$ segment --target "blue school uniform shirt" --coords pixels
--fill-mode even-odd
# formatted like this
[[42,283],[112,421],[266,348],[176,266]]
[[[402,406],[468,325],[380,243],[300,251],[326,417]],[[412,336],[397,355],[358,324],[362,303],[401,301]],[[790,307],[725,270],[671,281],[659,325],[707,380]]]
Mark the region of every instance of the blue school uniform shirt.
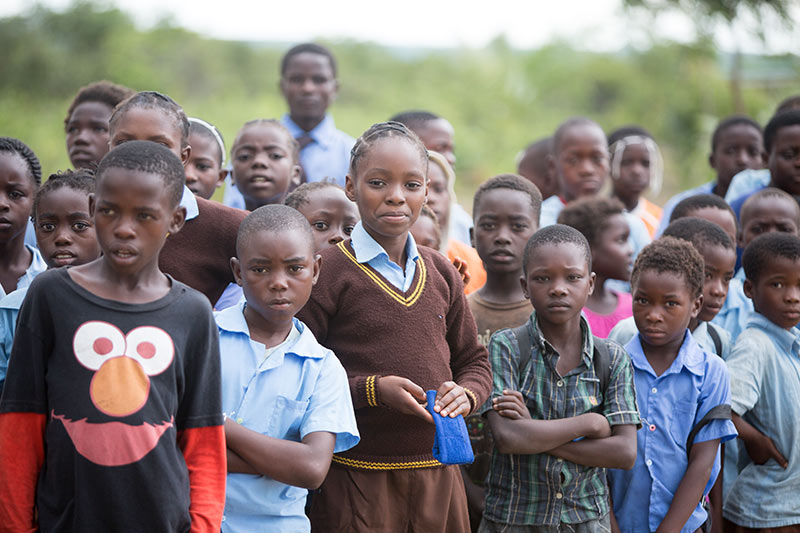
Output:
[[679,193],[670,198],[664,206],[663,209],[661,221],[656,231],[656,238],[660,237],[669,224],[670,219],[672,212],[677,204],[684,199],[701,194],[713,194],[713,190],[716,185],[716,181],[712,181],[703,184],[696,187]]
[[[285,342],[271,350],[251,338],[243,312],[247,302],[243,302],[215,314],[220,336],[222,391],[222,407],[225,415],[248,428],[271,437],[300,442],[309,432],[332,432],[336,437],[334,453],[342,452],[356,445],[359,439],[346,372],[333,352],[321,346],[308,328],[300,320],[294,319],[292,331]],[[264,476],[236,473],[228,473],[227,478],[226,498],[222,532],[281,531],[310,531],[310,524],[304,513],[307,490],[282,483]]]
[[725,329],[730,335],[732,341],[735,342],[739,335],[745,328],[753,309],[752,300],[745,295],[743,289],[743,284],[745,277],[743,268],[740,268],[730,282],[727,296],[722,308],[711,322]]
[[749,528],[777,528],[800,523],[800,422],[800,329],[794,327],[789,330],[779,327],[757,312],[753,312],[744,331],[740,335],[727,362],[731,377],[731,409],[772,440],[777,448],[788,461],[788,468],[784,471],[773,458],[762,465],[757,465],[748,459],[727,496],[723,510],[724,517],[741,526]]
[[404,268],[391,261],[387,253],[375,239],[370,236],[364,228],[360,220],[351,233],[351,243],[355,253],[356,259],[359,263],[366,263],[380,274],[395,287],[404,292],[408,291],[414,278],[416,267],[416,262],[419,257],[418,251],[413,237],[409,231],[406,243],[406,250],[407,259]]
[[[25,247],[32,255],[31,263],[24,273],[18,279],[16,289],[20,289],[29,286],[35,277],[47,269],[47,265],[38,249],[25,243]],[[0,298],[5,297],[7,294],[1,284],[0,287]]]
[[27,293],[28,287],[15,290],[4,297],[0,298],[0,392],[2,392],[2,386],[6,377],[8,366],[9,357],[12,349],[17,317],[23,301]]
[[[656,376],[642,349],[639,334],[625,346],[632,359],[637,399],[643,426],[637,433],[637,456],[633,470],[608,469],[608,476],[611,487],[615,513],[622,532],[634,533],[656,530],[664,518],[688,466],[686,441],[691,430],[712,407],[730,403],[730,381],[726,365],[719,357],[704,352],[687,330],[677,356],[670,367],[661,376]],[[730,420],[713,420],[696,434],[695,443],[718,439],[722,442],[732,439],[738,434]],[[707,514],[699,502],[681,532],[694,532],[706,521]],[[720,463],[718,453],[704,493],[709,491],[719,473]]]
[[[732,343],[731,338],[728,332],[719,327],[715,327],[706,322],[700,322],[696,328],[690,333],[701,349],[708,353],[716,355],[725,359],[729,355]],[[634,338],[638,333],[635,322],[634,317],[629,317],[617,323],[611,331],[607,338],[616,342],[624,346]],[[721,353],[717,353],[715,344],[709,330],[713,326],[720,339]]]
[[729,203],[744,195],[747,195],[755,191],[768,186],[771,180],[770,169],[746,169],[736,174],[731,181],[725,196],[725,201]]

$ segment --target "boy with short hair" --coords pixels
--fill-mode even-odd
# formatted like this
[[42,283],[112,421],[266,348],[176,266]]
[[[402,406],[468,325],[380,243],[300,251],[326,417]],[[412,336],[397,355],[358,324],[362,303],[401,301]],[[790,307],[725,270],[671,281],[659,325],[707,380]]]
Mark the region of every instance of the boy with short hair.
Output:
[[558,194],[558,183],[553,169],[549,166],[549,161],[552,151],[552,137],[546,137],[530,144],[519,153],[516,159],[517,173],[532,182],[541,192],[544,201],[554,195]]
[[[527,243],[524,254],[522,285],[535,310],[526,326],[527,343],[512,330],[500,330],[492,337],[489,350],[493,371],[492,400],[484,405],[496,444],[487,483],[486,507],[479,532],[504,532],[510,526],[527,531],[566,531],[591,532],[609,528],[608,493],[603,467],[632,468],[636,455],[636,426],[640,425],[630,360],[618,344],[594,338],[581,311],[594,285],[588,241],[577,230],[560,224],[538,230]],[[519,353],[526,343],[531,352]]]
[[234,275],[246,298],[237,305],[215,315],[220,333],[223,401],[228,462],[226,508],[222,532],[267,530],[284,531],[310,531],[309,522],[303,511],[308,489],[319,488],[327,473],[333,453],[353,448],[359,440],[346,373],[333,352],[319,345],[310,330],[294,316],[306,303],[319,274],[322,259],[315,253],[311,228],[302,214],[287,205],[268,205],[253,211],[243,222],[238,232],[237,256],[231,259]]
[[727,362],[731,377],[731,403],[734,422],[749,456],[727,497],[723,512],[728,530],[736,533],[748,531],[796,531],[800,520],[800,500],[797,496],[797,488],[800,477],[800,409],[800,361],[798,355],[800,308],[800,237],[783,233],[772,233],[755,238],[745,249],[743,261],[746,278],[744,285],[745,294],[753,301],[754,309],[746,328],[739,336]]
[[98,166],[96,192],[89,204],[103,256],[83,265],[46,271],[34,281],[21,308],[0,411],[0,515],[2,526],[14,531],[66,529],[70,530],[219,531],[225,491],[225,447],[221,412],[218,337],[209,302],[198,292],[162,273],[158,268],[159,253],[169,235],[181,230],[186,212],[179,204],[184,185],[184,171],[180,159],[167,148],[151,141],[128,141],[108,153]]

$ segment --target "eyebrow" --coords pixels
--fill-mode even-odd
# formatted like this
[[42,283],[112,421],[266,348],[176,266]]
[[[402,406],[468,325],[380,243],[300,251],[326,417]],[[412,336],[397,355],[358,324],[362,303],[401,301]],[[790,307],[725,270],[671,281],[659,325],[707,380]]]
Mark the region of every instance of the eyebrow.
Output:
[[[66,215],[67,218],[90,218],[88,212],[76,211],[78,212],[71,212]],[[56,213],[42,213],[37,216],[41,219],[44,218],[58,218],[59,215]]]

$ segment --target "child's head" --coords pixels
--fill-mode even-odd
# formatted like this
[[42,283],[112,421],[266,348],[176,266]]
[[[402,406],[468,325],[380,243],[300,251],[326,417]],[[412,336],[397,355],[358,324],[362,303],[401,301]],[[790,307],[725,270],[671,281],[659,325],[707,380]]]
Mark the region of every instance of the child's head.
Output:
[[454,150],[454,130],[449,121],[433,113],[426,111],[406,111],[395,115],[388,120],[402,123],[417,135],[428,150],[436,152],[444,156],[449,165],[454,166],[456,161]]
[[395,122],[385,122],[373,125],[357,140],[351,151],[351,157],[345,188],[348,198],[356,203],[364,229],[382,246],[395,239],[402,239],[416,220],[427,195],[428,152],[416,135],[402,124]]
[[428,169],[428,193],[426,205],[436,214],[439,225],[446,237],[448,228],[451,209],[455,195],[454,189],[455,173],[443,154],[434,151],[428,150],[428,156],[429,160]]
[[436,214],[428,207],[423,204],[420,215],[411,227],[410,231],[415,241],[419,245],[426,246],[435,250],[439,250],[441,246],[442,235]]
[[190,125],[188,142],[191,147],[191,155],[186,167],[186,186],[196,195],[209,200],[216,189],[222,185],[227,174],[225,168],[225,148],[222,135],[215,126],[200,119],[191,117],[187,119]]
[[135,140],[156,142],[170,149],[185,166],[191,154],[191,148],[188,142],[189,122],[182,108],[169,96],[153,91],[145,91],[137,93],[120,103],[114,111],[109,121],[110,146],[112,149],[126,142]]
[[800,207],[794,198],[782,190],[769,187],[760,190],[750,196],[743,204],[740,212],[741,230],[739,243],[743,249],[747,247],[752,240],[762,234],[773,232],[782,232],[800,236]]
[[702,256],[704,263],[703,306],[697,318],[704,322],[712,320],[721,309],[725,302],[730,280],[734,277],[736,261],[736,251],[735,244],[725,232],[718,226],[706,220],[694,217],[686,217],[671,223],[665,230],[663,235],[689,241]]
[[74,168],[90,168],[94,169],[102,158],[109,150],[109,121],[115,106],[135,93],[132,89],[106,81],[99,81],[80,88],[68,109],[65,119],[66,144],[69,158]]
[[94,193],[96,184],[93,172],[87,169],[77,169],[52,174],[37,192],[34,200],[32,220],[35,227],[37,245],[48,267],[52,268],[68,265],[80,265],[96,259],[100,256],[100,249],[90,211],[90,196]]
[[704,264],[702,256],[689,242],[671,237],[662,237],[643,248],[636,259],[631,277],[634,320],[644,346],[672,346],[676,348],[681,344],[690,321],[698,315],[702,307],[703,297]]
[[587,240],[582,234],[573,228],[558,223],[538,230],[529,240],[525,247],[521,283],[523,291],[535,309],[538,321],[550,324],[565,324],[579,315],[594,287],[595,275],[591,272],[592,266],[591,251]]
[[660,190],[663,171],[663,160],[659,149],[651,135],[643,128],[636,126],[622,127],[609,134],[608,139],[610,155],[610,175],[612,179],[612,193],[627,205],[635,205],[643,193],[649,188],[655,196]]
[[327,109],[335,100],[339,87],[336,61],[331,51],[325,47],[314,43],[304,43],[295,46],[286,52],[281,61],[281,72],[280,89],[289,107],[291,118],[301,127],[309,131],[324,119]]
[[17,139],[8,137],[0,137],[0,243],[6,243],[17,238],[21,249],[28,220],[31,215],[35,193],[41,181],[41,167],[38,159],[32,150],[25,144]]
[[552,137],[546,137],[530,144],[517,155],[517,173],[529,180],[540,190],[543,200],[559,193],[559,185],[554,170],[549,164],[549,160],[552,155]]
[[96,192],[90,203],[98,240],[103,253],[103,258],[111,269],[121,274],[136,275],[148,269],[157,269],[158,255],[167,237],[181,229],[185,219],[185,210],[179,204],[183,192],[185,177],[183,165],[173,151],[161,144],[149,141],[128,141],[112,149],[100,162],[96,175]]
[[299,165],[299,145],[287,129],[279,121],[272,119],[256,119],[244,124],[237,135],[232,148],[232,179],[243,196],[247,209],[252,210],[263,205],[283,203],[290,189],[300,183],[301,169]]
[[624,207],[620,201],[615,198],[599,197],[590,197],[577,200],[568,204],[559,214],[558,222],[576,229],[588,240],[591,249],[593,270],[601,279],[616,279],[626,281],[630,278],[633,250],[629,243],[630,228],[624,214]]
[[767,155],[767,163],[771,177],[771,185],[785,191],[794,196],[800,196],[800,110],[789,110],[773,116],[764,130],[764,148]]
[[334,183],[324,182],[304,183],[286,197],[285,204],[299,211],[306,219],[311,227],[314,240],[314,251],[319,252],[348,238],[359,219],[356,205],[348,199],[343,189]]
[[592,120],[582,117],[573,117],[562,123],[555,132],[553,138],[553,156],[551,160],[559,181],[561,197],[566,201],[597,194],[603,186],[609,173],[609,164],[607,140],[601,127]]
[[775,114],[781,113],[785,111],[796,110],[800,110],[800,94],[796,94],[788,97],[781,101],[775,110]]
[[473,237],[474,244],[488,274],[503,273],[521,273],[525,246],[529,239],[539,228],[539,218],[542,199],[541,194],[534,184],[518,175],[510,174],[502,174],[492,178],[481,185],[475,195],[473,203],[473,216],[474,220]]
[[754,309],[772,322],[784,329],[795,327],[800,321],[800,239],[795,235],[774,232],[755,238],[745,249],[742,261],[745,273],[744,292],[753,301]]
[[310,296],[312,288],[318,277],[321,263],[320,256],[315,253],[312,232],[307,220],[296,209],[283,205],[267,205],[254,210],[242,222],[238,231],[236,247],[238,256],[231,258],[231,265],[236,282],[241,286],[247,302],[245,314],[249,322],[255,321],[274,326],[291,321],[292,317],[303,308]]
[[723,229],[733,242],[738,242],[738,227],[736,215],[730,206],[719,196],[712,194],[699,194],[684,199],[677,204],[673,210],[670,217],[670,224],[682,218],[691,217],[701,218],[717,225]]
[[763,168],[762,142],[762,130],[759,124],[749,117],[739,115],[735,115],[723,119],[714,130],[711,140],[711,152],[709,156],[709,164],[717,173],[718,192],[723,196],[734,176],[745,169],[758,169]]

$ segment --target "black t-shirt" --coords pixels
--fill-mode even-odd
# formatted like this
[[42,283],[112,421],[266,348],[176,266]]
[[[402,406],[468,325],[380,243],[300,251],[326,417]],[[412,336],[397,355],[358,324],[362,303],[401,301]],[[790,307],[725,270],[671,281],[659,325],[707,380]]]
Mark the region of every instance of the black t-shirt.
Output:
[[208,301],[202,294],[173,279],[168,295],[147,304],[128,304],[100,298],[75,283],[64,268],[42,273],[32,284],[21,308],[0,412],[25,412],[46,414],[45,460],[37,486],[38,523],[42,531],[132,531],[162,532],[188,531],[190,527],[188,470],[176,438],[182,429],[222,425],[218,333]]

